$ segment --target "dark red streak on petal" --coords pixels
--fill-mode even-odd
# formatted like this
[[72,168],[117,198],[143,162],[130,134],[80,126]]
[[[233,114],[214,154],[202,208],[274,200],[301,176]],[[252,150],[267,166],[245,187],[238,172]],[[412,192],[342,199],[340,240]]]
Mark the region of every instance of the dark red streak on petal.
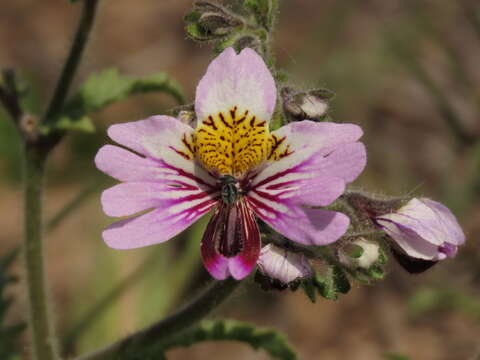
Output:
[[253,268],[257,261],[260,253],[261,241],[259,229],[253,212],[249,205],[249,203],[244,200],[239,202],[239,213],[243,235],[243,249],[237,256],[245,266]]
[[247,197],[247,198],[255,213],[259,214],[259,209],[262,209],[272,213],[278,214],[278,211],[277,211],[273,208],[262,202],[257,199],[251,197]]
[[253,189],[257,188],[263,185],[282,177],[290,173],[295,171],[302,166],[303,166],[304,163],[302,163],[292,168],[287,169],[283,171],[277,173],[268,177],[257,184],[253,187]]
[[151,159],[153,160],[160,164],[162,167],[173,170],[177,172],[177,175],[183,176],[190,179],[194,180],[197,183],[208,187],[211,189],[215,189],[215,190],[219,189],[219,185],[212,186],[212,185],[206,182],[200,178],[177,167],[171,165],[162,160],[156,159]]
[[191,160],[191,157],[187,154],[171,146],[169,146],[170,149],[174,151],[178,154],[184,158],[188,160]]

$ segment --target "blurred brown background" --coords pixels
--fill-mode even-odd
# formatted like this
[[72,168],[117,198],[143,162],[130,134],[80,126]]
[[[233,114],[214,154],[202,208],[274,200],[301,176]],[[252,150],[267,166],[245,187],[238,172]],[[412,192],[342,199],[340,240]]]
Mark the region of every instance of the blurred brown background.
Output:
[[[279,66],[290,72],[292,83],[305,88],[324,86],[336,92],[332,113],[335,121],[357,123],[364,128],[369,160],[367,168],[355,185],[365,189],[397,195],[410,192],[434,198],[453,208],[469,239],[455,260],[447,260],[422,275],[410,276],[391,261],[387,279],[371,286],[355,284],[351,292],[336,302],[321,300],[313,305],[300,291],[265,294],[254,284],[245,285],[216,314],[283,330],[304,360],[339,359],[365,360],[385,359],[385,353],[397,353],[421,360],[480,359],[480,259],[478,237],[480,222],[480,2],[472,0],[323,0],[282,1],[274,46]],[[130,121],[165,112],[176,103],[166,95],[138,96],[109,107],[94,117],[98,128],[96,135],[74,134],[58,147],[50,159],[47,186],[47,214],[50,218],[79,193],[89,194],[77,209],[48,234],[48,270],[60,335],[76,337],[76,351],[83,352],[111,341],[161,317],[191,296],[186,289],[203,285],[205,277],[200,275],[198,244],[203,225],[197,226],[178,240],[150,248],[124,252],[108,249],[100,239],[101,228],[112,221],[100,212],[99,191],[110,183],[94,168],[93,157],[100,145],[106,142],[105,129],[110,123]],[[193,100],[195,87],[212,57],[211,47],[186,40],[182,18],[191,7],[191,0],[103,0],[96,29],[77,78],[78,85],[92,72],[116,66],[124,73],[138,76],[164,70],[184,87],[189,100]],[[81,9],[65,0],[3,0],[0,10],[0,66],[20,69],[32,84],[29,106],[32,112],[42,111],[56,81]],[[0,112],[0,197],[0,254],[19,242],[21,234],[21,195],[18,139],[5,114]],[[169,359],[268,359],[265,354],[236,343],[207,343],[169,353]],[[79,320],[113,289],[119,290],[108,310],[95,313],[88,327],[78,328]],[[19,301],[11,315],[12,322],[24,317],[23,293],[18,286],[15,292]]]

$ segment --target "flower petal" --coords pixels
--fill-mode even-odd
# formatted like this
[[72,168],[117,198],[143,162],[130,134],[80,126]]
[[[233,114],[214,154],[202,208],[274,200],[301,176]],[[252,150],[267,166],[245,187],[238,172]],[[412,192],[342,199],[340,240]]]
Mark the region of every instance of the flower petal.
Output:
[[339,145],[356,142],[364,134],[359,126],[354,124],[341,124],[329,122],[315,122],[308,120],[293,122],[286,125],[271,133],[278,138],[286,138],[282,145],[284,146],[289,145],[293,153],[302,150],[309,150],[310,153],[316,152],[320,149],[324,149],[325,152],[329,152],[333,148],[338,147]]
[[[366,164],[366,155],[364,145],[357,142],[341,144],[336,147],[330,145],[326,148],[318,148],[316,144],[309,148],[299,144],[299,151],[292,150],[292,153],[276,161],[271,161],[254,176],[250,185],[253,191],[260,191],[276,197],[276,200],[284,200],[291,198],[295,203],[313,206],[327,206],[339,197],[344,191],[346,183],[355,179]],[[356,125],[351,132],[355,133]],[[355,139],[358,134],[350,138]]]
[[[345,190],[345,183],[342,179],[325,176],[319,176],[300,181],[298,181],[296,189],[291,195],[293,201],[299,205],[320,206],[327,206],[337,199]],[[286,191],[289,189],[285,186],[280,187],[276,187],[277,191],[280,190]],[[264,189],[272,193],[271,186],[266,186]]]
[[449,209],[438,203],[428,199],[420,199],[414,198],[396,212],[379,216],[377,219],[390,221],[414,232],[420,237],[434,245],[441,246],[445,243],[450,243],[454,245],[462,244],[465,240],[464,235],[457,221]]
[[[278,174],[287,175],[288,171],[292,171],[289,177],[294,179],[314,177],[321,175],[341,178],[347,183],[352,181],[358,176],[365,166],[366,162],[366,153],[363,144],[355,142],[363,134],[359,126],[351,124],[318,123],[306,121],[291,123],[273,132],[272,135],[276,142],[269,157],[270,160],[264,168],[259,171],[252,181],[253,186],[263,182],[268,178]],[[304,173],[301,177],[298,173]],[[281,179],[284,181],[289,179]]]
[[109,145],[105,145],[96,153],[95,162],[97,168],[115,179],[122,181],[152,181],[161,178],[161,169],[158,168],[158,163],[150,159],[141,157],[129,151],[117,146]]
[[108,131],[111,138],[121,144],[128,147],[141,154],[146,156],[146,159],[115,146],[107,145],[100,149],[95,160],[98,168],[110,175],[122,181],[146,181],[172,183],[177,181],[190,183],[191,185],[200,184],[211,187],[217,186],[216,179],[200,166],[195,160],[194,147],[192,135],[193,129],[173,118],[165,116],[155,116],[147,119],[134,122],[112,125]]
[[115,217],[128,216],[150,208],[169,208],[168,211],[172,213],[194,207],[208,200],[216,200],[219,195],[218,191],[213,190],[205,191],[198,185],[192,185],[186,184],[174,186],[160,183],[128,182],[116,185],[104,191],[101,200],[104,212],[109,216]]
[[242,113],[247,110],[263,121],[269,121],[273,112],[276,100],[276,86],[271,74],[261,57],[253,49],[245,48],[238,56],[233,48],[227,48],[211,62],[204,77],[200,81],[196,91],[195,108],[199,122],[206,119],[211,115],[221,112],[227,112],[236,106],[238,111]]
[[247,198],[251,205],[257,216],[267,223],[274,229],[289,239],[296,242],[308,245],[326,245],[335,241],[345,233],[349,225],[349,218],[344,214],[337,212],[318,209],[313,209],[297,205],[289,201],[280,201],[264,193],[253,191],[249,193]]
[[110,248],[121,249],[129,249],[142,247],[163,242],[168,240],[185,229],[207,212],[215,205],[216,201],[211,199],[207,199],[192,206],[187,202],[180,202],[175,206],[169,203],[155,209],[148,213],[114,223],[105,229],[102,234],[104,240]]
[[137,121],[111,125],[108,129],[108,135],[114,141],[143,155],[158,159],[167,160],[161,155],[170,147],[178,148],[183,147],[182,142],[183,135],[189,136],[194,131],[191,127],[170,116],[153,116],[146,119]]
[[[254,215],[245,201],[240,201],[232,205],[236,207],[229,210],[228,205],[221,203],[217,208],[208,225],[201,242],[201,251],[204,264],[206,268],[213,277],[219,280],[223,280],[230,276],[238,280],[242,279],[248,275],[256,265],[259,256],[261,244],[260,233]],[[233,249],[238,248],[233,255],[228,254]],[[229,223],[233,225],[232,229],[229,229]],[[235,238],[229,238],[231,234]]]
[[258,262],[259,270],[265,275],[273,279],[279,280],[282,284],[288,284],[298,279],[308,277],[313,274],[312,268],[308,261],[303,254],[290,252],[280,248],[272,244],[268,244],[262,248]]
[[382,227],[389,236],[394,239],[397,245],[409,256],[420,259],[429,260],[436,260],[439,253],[439,248],[438,246],[426,241],[416,233],[408,228],[401,226],[400,227],[395,223],[390,220],[384,219],[377,219],[378,224]]
[[455,245],[462,245],[465,241],[465,236],[456,218],[451,211],[447,207],[440,203],[426,198],[419,199],[427,206],[434,211],[438,221],[442,226],[443,232],[447,233],[446,242]]

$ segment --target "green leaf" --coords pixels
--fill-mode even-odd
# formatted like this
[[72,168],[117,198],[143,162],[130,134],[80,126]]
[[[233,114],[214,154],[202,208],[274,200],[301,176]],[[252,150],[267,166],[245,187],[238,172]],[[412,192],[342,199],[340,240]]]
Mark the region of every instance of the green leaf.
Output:
[[274,358],[282,360],[293,360],[297,359],[296,354],[286,339],[285,336],[275,330],[269,329],[257,329],[254,325],[242,322],[231,320],[219,320],[215,321],[204,321],[198,326],[181,334],[167,344],[163,345],[163,350],[171,349],[177,347],[187,347],[202,341],[239,341],[248,344],[255,350],[262,349]]
[[90,117],[86,116],[78,117],[79,118],[74,118],[67,116],[62,116],[56,124],[56,129],[61,130],[65,130],[78,131],[88,133],[95,133],[95,127],[93,121]]
[[192,39],[198,41],[207,41],[212,39],[210,35],[206,32],[204,28],[202,27],[197,23],[190,23],[185,26],[185,30],[188,36]]
[[368,276],[375,280],[380,280],[384,278],[385,276],[385,272],[381,266],[377,264],[375,264],[368,268],[367,271]]
[[320,295],[325,298],[331,300],[337,300],[338,298],[336,290],[334,284],[332,273],[332,269],[330,268],[324,276],[320,276],[318,273],[314,278],[314,283]]
[[338,293],[347,294],[351,288],[351,286],[348,278],[344,271],[340,266],[332,265],[327,271],[324,275],[317,274],[314,279],[314,284],[318,291],[321,296],[327,299],[332,300],[338,300]]
[[[165,73],[155,73],[143,78],[136,78],[120,74],[117,69],[111,68],[90,76],[66,105],[62,115],[56,124],[54,129],[65,130],[73,130],[87,132],[94,132],[94,126],[90,116],[93,113],[101,110],[111,104],[123,100],[132,95],[151,92],[161,92],[168,93],[180,103],[184,103],[184,97],[179,85],[174,81]],[[42,129],[47,132],[51,129]]]
[[252,12],[257,20],[257,22],[269,30],[273,24],[273,20],[275,13],[277,10],[275,5],[278,0],[244,0],[244,6]]
[[307,278],[309,279],[302,280],[301,285],[305,293],[312,303],[315,303],[316,301],[316,290],[314,280],[313,278]]
[[351,286],[347,276],[341,267],[337,266],[333,266],[333,279],[336,291],[345,294],[349,292],[351,288]]

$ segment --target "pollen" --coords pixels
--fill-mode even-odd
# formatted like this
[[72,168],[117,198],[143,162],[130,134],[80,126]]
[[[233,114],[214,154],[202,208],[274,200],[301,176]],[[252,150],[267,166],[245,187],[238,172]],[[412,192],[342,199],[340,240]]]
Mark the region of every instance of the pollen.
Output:
[[260,164],[269,157],[273,143],[268,127],[268,123],[264,120],[258,118],[247,110],[241,112],[234,106],[231,110],[211,115],[199,123],[195,135],[195,143],[197,151],[197,157],[203,163],[207,169],[217,172],[220,175],[230,175],[239,177]]

